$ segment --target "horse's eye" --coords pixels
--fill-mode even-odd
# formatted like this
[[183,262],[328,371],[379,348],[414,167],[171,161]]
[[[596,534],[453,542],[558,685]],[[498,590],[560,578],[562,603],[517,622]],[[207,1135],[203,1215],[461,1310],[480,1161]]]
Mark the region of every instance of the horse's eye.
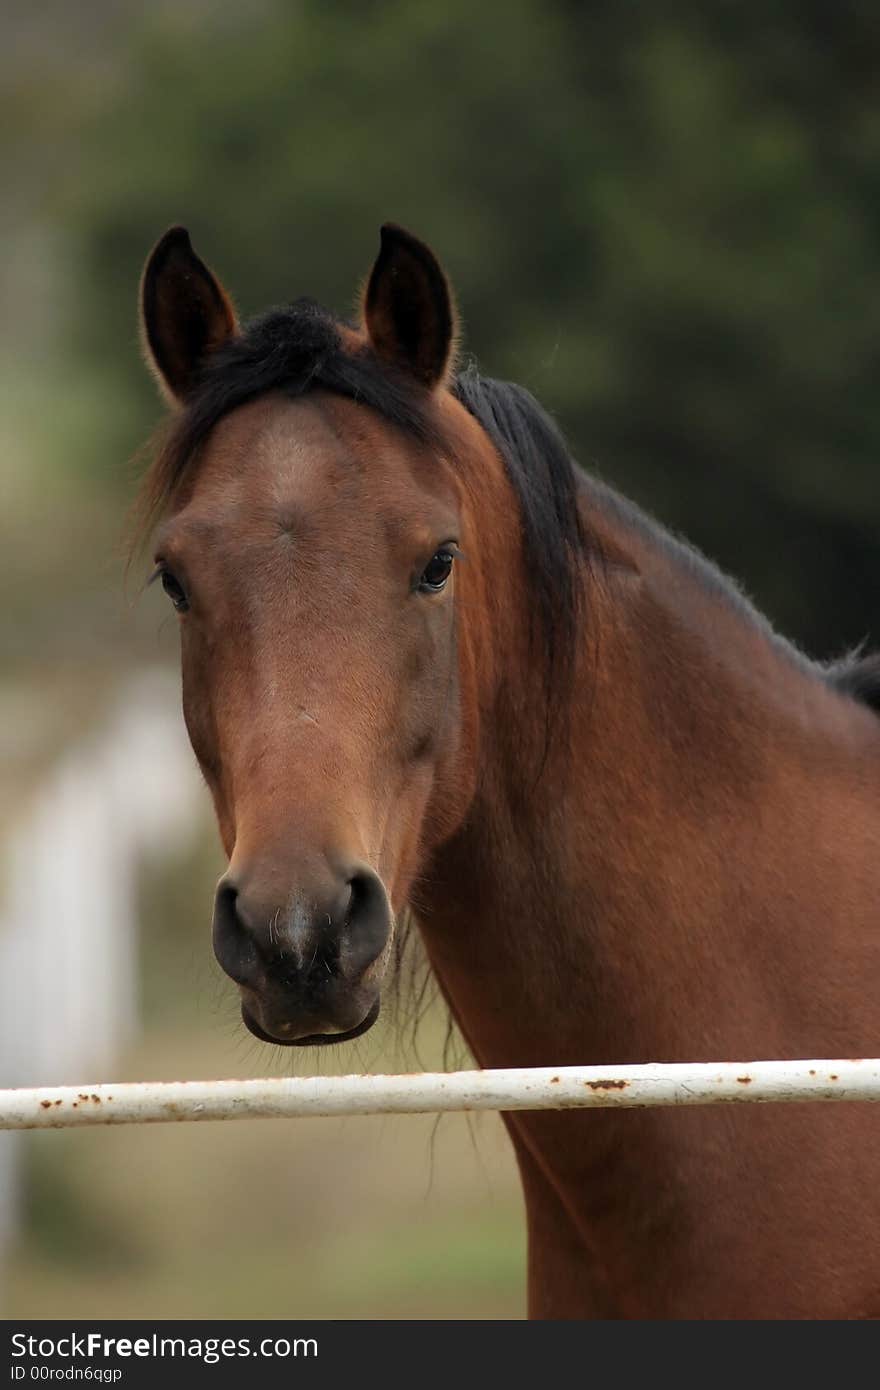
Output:
[[189,606],[186,594],[181,584],[169,570],[163,569],[161,573],[161,582],[164,590],[171,600],[174,607],[178,612],[185,612]]
[[437,551],[428,564],[422,574],[419,584],[420,591],[428,592],[438,592],[444,588],[452,570],[454,556],[448,549],[442,549]]

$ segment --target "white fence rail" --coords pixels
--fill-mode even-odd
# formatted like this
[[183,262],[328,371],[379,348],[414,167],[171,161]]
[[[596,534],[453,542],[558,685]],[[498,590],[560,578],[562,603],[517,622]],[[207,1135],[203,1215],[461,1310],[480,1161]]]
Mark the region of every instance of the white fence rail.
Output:
[[756,1102],[880,1101],[880,1059],[650,1064],[603,1067],[563,1067],[411,1074],[112,1084],[76,1087],[48,1087],[0,1091],[0,1129],[62,1128],[86,1125],[459,1111],[634,1107]]

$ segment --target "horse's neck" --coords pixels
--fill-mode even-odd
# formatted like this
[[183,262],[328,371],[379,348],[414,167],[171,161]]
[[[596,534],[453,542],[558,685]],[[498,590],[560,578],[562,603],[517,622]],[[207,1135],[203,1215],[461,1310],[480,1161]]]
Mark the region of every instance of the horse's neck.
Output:
[[[491,1067],[871,1055],[876,1039],[876,905],[880,898],[880,720],[829,689],[737,602],[726,602],[679,554],[621,526],[606,537],[607,573],[590,582],[568,744],[560,734],[537,786],[533,774],[544,710],[518,696],[514,672],[503,682],[493,722],[483,725],[480,790],[467,822],[428,867],[423,936],[446,997],[479,1063]],[[697,1197],[713,1220],[715,1183],[724,1190],[707,1250],[730,1249],[756,1173],[770,1193],[813,1129],[774,1142],[768,1126],[713,1122],[701,1109],[683,1115],[653,1110],[515,1112],[505,1116],[522,1174],[529,1220],[531,1303],[547,1316],[672,1316],[666,1296],[677,1267],[710,1277],[713,1264],[691,1264]]]
[[[525,752],[544,728],[544,711],[503,693],[516,689],[514,672],[502,690],[484,746],[480,790],[464,828],[435,856],[422,924],[428,952],[458,1021],[482,1065],[525,1065],[755,1055],[810,1055],[789,1048],[772,972],[790,977],[794,955],[820,930],[817,917],[803,921],[802,892],[827,895],[825,883],[810,883],[810,854],[816,849],[815,751],[826,771],[826,814],[857,797],[861,744],[880,727],[871,715],[832,693],[760,623],[702,586],[674,551],[652,550],[648,538],[604,519],[608,571],[587,596],[587,616],[567,738],[560,738],[536,786]],[[791,929],[791,916],[799,916],[800,940]]]

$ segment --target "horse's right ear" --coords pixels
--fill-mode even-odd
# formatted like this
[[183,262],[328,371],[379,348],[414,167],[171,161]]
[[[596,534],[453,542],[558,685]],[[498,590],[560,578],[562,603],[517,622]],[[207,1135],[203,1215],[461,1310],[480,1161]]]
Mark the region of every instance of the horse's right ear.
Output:
[[206,356],[236,334],[239,326],[231,299],[212,273],[193,251],[188,232],[183,227],[173,227],[167,231],[154,248],[145,265],[140,287],[140,323],[146,360],[166,398],[173,404],[182,403],[191,392]]

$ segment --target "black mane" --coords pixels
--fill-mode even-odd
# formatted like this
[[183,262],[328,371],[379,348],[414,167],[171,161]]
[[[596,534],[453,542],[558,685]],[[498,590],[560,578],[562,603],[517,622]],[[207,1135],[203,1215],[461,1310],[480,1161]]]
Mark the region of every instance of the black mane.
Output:
[[427,397],[419,393],[409,377],[390,369],[369,351],[350,352],[345,349],[338,323],[313,300],[301,299],[287,307],[273,309],[244,326],[239,335],[211,353],[167,445],[157,461],[156,494],[150,500],[162,506],[171,497],[188,464],[218,422],[237,407],[270,391],[281,391],[294,399],[319,386],[368,406],[411,435],[427,442],[432,434]]
[[862,647],[856,650],[826,668],[827,679],[834,688],[859,702],[880,713],[880,652],[863,653]]
[[507,473],[520,505],[525,555],[547,666],[563,691],[573,658],[581,604],[581,564],[588,554],[577,499],[578,473],[562,435],[551,418],[524,387],[482,377],[473,363],[456,377],[452,392],[489,436],[504,460]]

